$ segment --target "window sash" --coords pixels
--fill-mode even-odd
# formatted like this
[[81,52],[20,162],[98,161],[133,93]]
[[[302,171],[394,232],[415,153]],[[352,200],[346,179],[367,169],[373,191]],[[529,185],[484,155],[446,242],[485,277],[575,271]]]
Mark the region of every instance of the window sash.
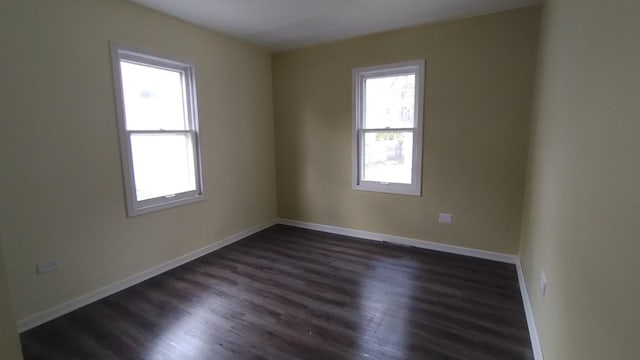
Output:
[[143,130],[131,130],[126,132],[130,151],[132,148],[132,135],[189,135],[191,142],[191,149],[193,161],[193,172],[195,188],[194,190],[163,195],[156,197],[142,200],[138,200],[137,191],[135,164],[133,160],[133,155],[131,152],[131,165],[133,190],[136,191],[134,195],[136,197],[135,201],[142,207],[146,207],[168,202],[176,201],[195,196],[200,193],[201,190],[199,184],[198,177],[199,175],[198,170],[200,167],[197,149],[198,149],[198,137],[196,132],[192,130],[178,130],[174,131],[158,130],[151,130],[147,131]]
[[[119,61],[122,61],[144,66],[156,68],[162,70],[167,70],[179,72],[180,74],[182,90],[182,101],[186,114],[185,129],[162,129],[171,131],[192,130],[197,130],[195,120],[197,114],[195,104],[195,91],[193,66],[180,63],[172,60],[164,59],[152,56],[145,56],[126,50],[119,50]],[[126,131],[136,131],[134,130],[129,130],[125,112],[124,126]],[[120,81],[122,76],[119,69]],[[122,92],[122,84],[120,86]],[[121,100],[124,102],[124,98]]]

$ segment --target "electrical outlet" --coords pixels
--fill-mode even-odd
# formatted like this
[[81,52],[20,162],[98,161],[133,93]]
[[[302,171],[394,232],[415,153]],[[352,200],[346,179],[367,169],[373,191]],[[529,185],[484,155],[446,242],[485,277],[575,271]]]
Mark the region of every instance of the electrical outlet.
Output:
[[540,280],[539,284],[542,296],[545,296],[546,292],[547,284],[547,280],[545,272],[543,271],[540,276]]
[[60,267],[59,261],[55,260],[48,260],[43,262],[36,264],[36,272],[39,276],[40,275],[58,270]]
[[440,213],[438,219],[438,221],[439,223],[450,224],[452,223],[452,219],[453,215],[451,214],[444,213]]

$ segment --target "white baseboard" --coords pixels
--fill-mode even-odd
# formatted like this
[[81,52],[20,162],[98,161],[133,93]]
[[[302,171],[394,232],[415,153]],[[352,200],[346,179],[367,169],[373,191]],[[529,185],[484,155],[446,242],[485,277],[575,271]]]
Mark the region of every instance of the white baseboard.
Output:
[[520,289],[522,298],[527,321],[533,351],[535,360],[543,360],[543,354],[541,344],[538,335],[537,330],[527,289],[523,271],[519,258],[516,264],[516,266]]
[[106,286],[53,307],[25,318],[18,321],[17,325],[19,332],[23,332],[49,321],[96,301],[132,286],[205,255],[224,247],[271,226],[275,224],[275,220],[260,224],[245,230],[227,237],[221,241],[211,244],[167,262],[149,269],[125,279]]
[[517,271],[518,279],[525,312],[535,360],[543,360],[543,355],[537,332],[530,302],[527,291],[523,273],[518,255],[513,255],[474,249],[428,241],[352,229],[327,225],[305,222],[294,220],[280,218],[276,221],[281,224],[342,235],[362,238],[372,240],[404,245],[462,255],[508,263],[515,264]]
[[426,249],[491,260],[508,263],[516,264],[518,260],[518,256],[514,255],[475,249],[410,238],[346,228],[319,224],[280,218],[276,221],[281,224],[342,235],[367,239],[369,240],[380,241]]
[[535,360],[544,360],[527,291],[523,273],[518,256],[463,247],[391,235],[326,225],[305,222],[281,218],[276,220],[263,223],[227,237],[221,241],[214,243],[125,279],[86,294],[18,321],[17,325],[19,332],[23,332],[103,298],[132,286],[226,246],[278,223],[297,227],[372,240],[404,245],[491,260],[515,264],[532,344]]

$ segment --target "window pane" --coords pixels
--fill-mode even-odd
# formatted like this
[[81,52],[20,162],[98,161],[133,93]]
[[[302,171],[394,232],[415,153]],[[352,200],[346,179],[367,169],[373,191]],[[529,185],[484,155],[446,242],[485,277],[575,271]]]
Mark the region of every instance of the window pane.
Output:
[[188,124],[186,112],[184,90],[182,78],[182,72],[121,61],[122,82],[127,130],[188,130]]
[[196,177],[191,134],[131,134],[131,142],[134,176],[138,201],[190,191],[196,190]]
[[414,132],[372,132],[364,134],[363,159],[363,172],[362,179],[366,181],[389,183],[411,184],[412,180],[413,133]]
[[415,74],[404,75],[376,78],[370,78],[365,80],[365,97],[364,128],[414,128],[415,87]]

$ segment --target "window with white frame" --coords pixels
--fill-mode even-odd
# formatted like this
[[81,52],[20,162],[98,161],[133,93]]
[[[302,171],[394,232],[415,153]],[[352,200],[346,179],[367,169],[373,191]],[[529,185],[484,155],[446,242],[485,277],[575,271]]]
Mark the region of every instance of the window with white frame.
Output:
[[421,196],[421,169],[424,84],[425,60],[420,60],[353,69],[353,189],[383,192]]
[[112,56],[115,91],[119,125],[122,162],[128,215],[133,216],[194,202],[204,199],[200,153],[194,70],[193,65],[122,48],[112,44]]

